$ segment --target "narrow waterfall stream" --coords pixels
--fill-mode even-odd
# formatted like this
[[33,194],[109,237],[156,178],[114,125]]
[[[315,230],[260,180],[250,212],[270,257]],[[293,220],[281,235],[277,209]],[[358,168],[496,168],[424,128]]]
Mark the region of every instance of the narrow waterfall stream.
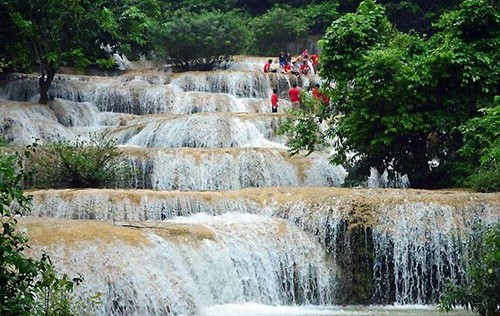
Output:
[[[30,215],[20,219],[20,226],[29,234],[32,254],[48,253],[60,271],[72,276],[80,273],[85,280],[75,291],[84,303],[95,293],[102,292],[102,304],[96,307],[97,315],[197,315],[201,316],[258,315],[438,315],[435,306],[447,282],[466,279],[468,243],[480,225],[497,222],[500,218],[500,194],[483,194],[454,191],[426,191],[380,188],[388,185],[387,179],[374,172],[366,188],[341,189],[347,170],[329,163],[329,149],[306,156],[288,156],[285,137],[277,133],[288,106],[287,92],[293,83],[306,86],[318,79],[279,74],[263,74],[253,58],[230,63],[228,70],[174,74],[159,70],[143,68],[114,77],[58,75],[50,92],[54,98],[49,105],[37,105],[37,78],[27,75],[13,75],[0,83],[0,131],[11,146],[28,146],[36,138],[45,143],[100,137],[116,139],[125,164],[134,168],[133,177],[119,184],[117,189],[76,189],[28,191],[34,197]],[[271,87],[279,87],[281,95],[281,113],[271,114],[269,102]],[[453,315],[468,315],[464,310],[458,310]]]

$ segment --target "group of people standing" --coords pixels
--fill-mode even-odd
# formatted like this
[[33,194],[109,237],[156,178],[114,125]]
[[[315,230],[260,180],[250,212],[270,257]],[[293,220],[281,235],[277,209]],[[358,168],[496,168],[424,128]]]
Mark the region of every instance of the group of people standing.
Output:
[[293,62],[292,57],[289,52],[281,52],[278,58],[277,66],[273,66],[273,60],[270,58],[264,66],[264,73],[274,72],[277,73],[284,73],[298,75],[308,75],[317,73],[319,64],[319,55],[316,53],[310,55],[306,48]]
[[[292,106],[292,110],[296,110],[300,109],[301,105],[301,94],[305,92],[298,87],[296,83],[294,83],[288,92]],[[329,97],[324,93],[320,91],[320,84],[316,84],[312,88],[308,88],[305,93],[311,93],[312,97],[320,102],[324,105],[329,105],[330,101]],[[271,107],[272,113],[278,113],[278,101],[279,103],[278,89],[273,89],[273,92],[271,96]]]
[[[300,55],[293,61],[290,52],[281,52],[278,58],[278,62],[273,65],[273,60],[270,58],[264,66],[264,73],[281,73],[299,75],[313,75],[317,73],[319,66],[319,56],[316,52],[310,55],[307,49],[304,49],[301,55]],[[288,92],[292,105],[292,109],[296,110],[300,109],[301,103],[301,93],[305,92],[296,86],[298,85],[294,83]],[[315,86],[307,88],[306,92],[310,94],[316,99],[325,104],[329,104],[330,101],[327,95],[319,90],[320,86],[321,85],[317,84]],[[278,101],[279,103],[278,89],[274,89],[271,98],[271,107],[272,113],[278,113]]]

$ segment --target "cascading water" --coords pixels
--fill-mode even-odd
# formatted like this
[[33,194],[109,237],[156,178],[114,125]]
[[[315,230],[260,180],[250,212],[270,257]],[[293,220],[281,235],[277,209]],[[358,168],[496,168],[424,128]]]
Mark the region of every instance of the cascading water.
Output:
[[[30,236],[34,251],[47,250],[61,271],[72,275],[80,272],[86,280],[77,290],[83,301],[96,292],[102,292],[103,303],[96,312],[102,315],[336,315],[340,308],[326,308],[331,304],[364,303],[435,304],[448,280],[461,280],[466,278],[468,241],[478,225],[497,222],[500,217],[498,194],[400,190],[339,189],[347,173],[343,168],[329,164],[328,152],[320,152],[307,156],[288,157],[285,137],[277,134],[284,115],[270,113],[269,99],[272,86],[280,89],[281,111],[291,106],[286,93],[293,83],[306,87],[318,78],[262,73],[260,61],[250,58],[226,63],[227,70],[174,74],[163,71],[144,70],[113,77],[58,75],[49,93],[54,99],[47,106],[25,102],[37,100],[37,78],[24,75],[13,75],[0,84],[0,128],[3,138],[15,146],[29,145],[37,138],[44,143],[101,137],[115,139],[122,154],[121,163],[134,170],[130,177],[117,183],[119,189],[53,190],[32,191],[33,205],[29,219],[19,220]],[[375,172],[366,187],[395,186]],[[271,313],[270,306],[289,308]],[[305,312],[298,305],[317,306]]]
[[91,222],[50,222],[52,226],[34,232],[41,235],[58,233],[59,245],[46,246],[43,242],[48,240],[39,236],[33,239],[37,246],[49,252],[62,271],[70,274],[77,270],[86,277],[86,285],[79,288],[78,293],[82,298],[90,297],[97,288],[103,291],[103,302],[100,312],[105,315],[193,315],[201,312],[202,308],[218,304],[251,302],[282,305],[299,304],[322,304],[330,302],[335,282],[332,271],[334,265],[324,253],[321,246],[313,237],[283,220],[248,214],[234,213],[215,216],[204,214],[158,223],[123,223],[124,226],[133,225],[140,228],[130,229],[113,227],[109,225],[99,225],[96,229]]

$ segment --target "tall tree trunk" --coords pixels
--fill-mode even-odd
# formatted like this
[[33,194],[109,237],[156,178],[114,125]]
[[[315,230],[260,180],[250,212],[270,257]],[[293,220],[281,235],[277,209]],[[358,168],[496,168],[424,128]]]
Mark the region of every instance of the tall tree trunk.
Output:
[[56,70],[50,67],[47,71],[47,75],[43,74],[41,76],[39,80],[39,84],[40,96],[38,103],[41,104],[48,104],[49,102],[49,98],[48,91],[53,80],[56,72]]

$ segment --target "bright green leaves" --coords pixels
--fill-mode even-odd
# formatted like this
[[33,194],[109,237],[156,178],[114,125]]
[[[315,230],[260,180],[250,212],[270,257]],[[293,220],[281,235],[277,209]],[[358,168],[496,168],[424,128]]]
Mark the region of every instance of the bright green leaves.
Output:
[[280,125],[279,133],[288,135],[288,141],[287,146],[290,148],[289,151],[292,156],[298,154],[305,149],[307,155],[311,154],[314,151],[322,148],[325,144],[327,138],[327,134],[321,130],[321,118],[319,114],[325,110],[325,104],[323,104],[317,99],[306,93],[301,93],[301,109],[288,112],[288,115]]
[[96,10],[97,16],[96,14],[96,19],[99,27],[106,32],[116,37],[120,36],[118,35],[119,30],[119,25],[117,20],[113,11],[108,8],[105,7],[100,10]]
[[362,1],[355,13],[347,14],[334,21],[328,29],[324,37],[320,42],[322,53],[321,63],[322,67],[322,76],[329,80],[348,80],[354,78],[354,75],[361,64],[360,59],[368,50],[377,45],[383,45],[394,32],[391,25],[385,16],[383,7],[374,3],[372,0]]

